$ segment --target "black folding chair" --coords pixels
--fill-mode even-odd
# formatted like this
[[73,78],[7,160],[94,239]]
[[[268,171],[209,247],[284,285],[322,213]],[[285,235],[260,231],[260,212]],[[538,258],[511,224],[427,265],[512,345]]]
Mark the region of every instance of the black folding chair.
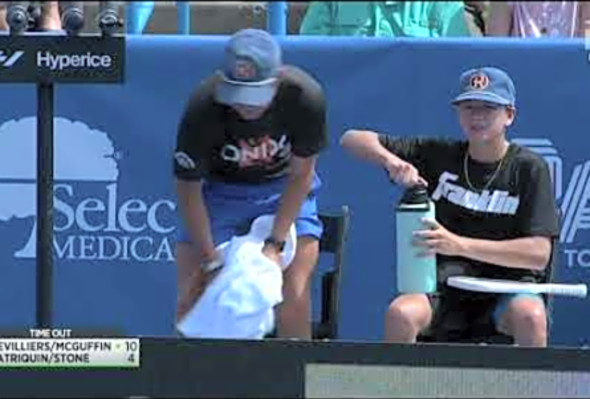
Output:
[[[348,206],[342,206],[338,213],[332,213],[320,212],[318,215],[324,226],[324,231],[319,244],[321,253],[333,254],[333,260],[330,269],[321,276],[321,308],[319,320],[312,323],[312,339],[336,339],[338,332],[339,298],[340,290],[341,273],[343,266],[346,241],[349,226],[350,214]],[[266,335],[266,338],[277,338],[276,328],[274,331]]]
[[339,309],[340,289],[341,273],[343,266],[346,243],[350,220],[350,214],[348,206],[342,206],[340,212],[336,214],[322,213],[319,216],[324,225],[324,232],[320,241],[320,253],[329,253],[333,255],[333,260],[331,269],[323,274],[321,281],[321,305],[320,320],[313,323],[313,327],[312,334],[314,339],[333,339],[337,338]]

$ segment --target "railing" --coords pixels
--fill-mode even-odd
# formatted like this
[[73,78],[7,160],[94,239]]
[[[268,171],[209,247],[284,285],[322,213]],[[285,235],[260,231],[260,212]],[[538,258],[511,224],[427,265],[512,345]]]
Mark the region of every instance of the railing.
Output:
[[125,20],[126,24],[126,34],[142,34],[153,12],[154,6],[154,1],[129,1],[126,5],[125,12],[126,16]]
[[[127,34],[142,34],[146,26],[150,19],[155,7],[154,1],[128,1],[126,7],[126,30]],[[287,35],[288,2],[284,1],[271,1],[266,3],[267,21],[267,30],[274,35]],[[177,30],[178,34],[188,35],[191,34],[191,26],[190,1],[176,1],[177,15]]]

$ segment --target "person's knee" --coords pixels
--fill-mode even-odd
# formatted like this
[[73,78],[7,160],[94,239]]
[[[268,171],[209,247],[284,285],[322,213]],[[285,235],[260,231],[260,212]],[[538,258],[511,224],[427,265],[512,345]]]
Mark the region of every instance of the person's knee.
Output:
[[422,294],[405,294],[396,298],[389,306],[386,313],[386,323],[391,328],[395,328],[412,331],[416,335],[430,324],[432,316],[432,310],[428,298]]
[[547,333],[547,316],[545,307],[543,302],[540,298],[523,296],[514,298],[509,303],[506,310],[500,319],[500,328],[511,335],[522,334],[527,334],[533,336],[545,336]]
[[311,292],[310,287],[314,269],[318,259],[319,253],[319,245],[318,240],[314,237],[305,236],[298,238],[296,253],[294,259],[285,271],[283,289],[284,300],[278,307],[279,314],[278,327],[279,336],[306,339],[311,338]]
[[297,238],[296,253],[291,266],[295,266],[291,269],[295,269],[299,270],[304,269],[306,273],[312,273],[319,256],[319,240],[313,236],[301,236]]
[[306,295],[309,289],[314,270],[318,260],[319,252],[319,241],[314,237],[304,236],[298,238],[297,243],[296,252],[292,262],[285,271],[284,280],[284,287],[285,299],[289,301],[296,301]]

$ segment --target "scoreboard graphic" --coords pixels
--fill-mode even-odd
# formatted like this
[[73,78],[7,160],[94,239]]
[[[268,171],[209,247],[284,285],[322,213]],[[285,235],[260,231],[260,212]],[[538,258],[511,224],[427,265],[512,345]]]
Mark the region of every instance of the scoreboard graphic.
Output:
[[140,339],[136,338],[77,338],[71,336],[71,330],[55,329],[30,330],[30,338],[0,338],[0,368],[140,368]]

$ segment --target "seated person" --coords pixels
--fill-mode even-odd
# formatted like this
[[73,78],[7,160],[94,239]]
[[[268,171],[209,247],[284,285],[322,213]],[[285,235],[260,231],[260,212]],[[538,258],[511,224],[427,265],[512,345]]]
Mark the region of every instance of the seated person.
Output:
[[467,24],[472,36],[484,36],[486,32],[486,17],[488,13],[489,5],[487,1],[464,1],[465,12]]
[[590,3],[577,1],[523,1],[503,2],[491,2],[488,23],[488,36],[535,37],[562,37],[566,38],[585,37],[586,24],[590,21]]
[[[36,26],[30,28],[29,31],[58,31],[62,28],[60,16],[60,2],[56,1],[45,1],[40,3],[40,14],[35,23]],[[0,2],[0,31],[8,31],[10,28],[6,20],[7,9],[10,2]],[[29,2],[28,11],[34,14],[35,8],[33,4],[35,2]]]
[[300,35],[354,36],[379,37],[433,37],[456,36],[471,36],[467,21],[464,3],[460,1],[443,2],[397,1],[355,2],[311,2],[300,26]]
[[528,149],[506,141],[507,129],[515,119],[515,87],[510,77],[498,68],[485,67],[466,71],[460,76],[460,93],[454,100],[460,124],[468,140],[432,138],[395,137],[370,131],[348,130],[341,139],[341,145],[355,155],[384,167],[392,180],[404,186],[427,185],[429,194],[436,205],[436,221],[425,220],[425,229],[416,233],[415,244],[423,247],[424,253],[436,254],[438,267],[438,292],[434,294],[402,294],[393,300],[386,314],[385,327],[386,341],[411,344],[421,335],[432,341],[452,341],[469,333],[474,325],[482,325],[492,336],[498,332],[511,336],[517,345],[543,347],[547,345],[547,323],[546,298],[535,295],[506,295],[470,292],[448,287],[445,283],[447,275],[465,275],[545,283],[549,277],[554,238],[560,233],[548,166],[542,157]]

